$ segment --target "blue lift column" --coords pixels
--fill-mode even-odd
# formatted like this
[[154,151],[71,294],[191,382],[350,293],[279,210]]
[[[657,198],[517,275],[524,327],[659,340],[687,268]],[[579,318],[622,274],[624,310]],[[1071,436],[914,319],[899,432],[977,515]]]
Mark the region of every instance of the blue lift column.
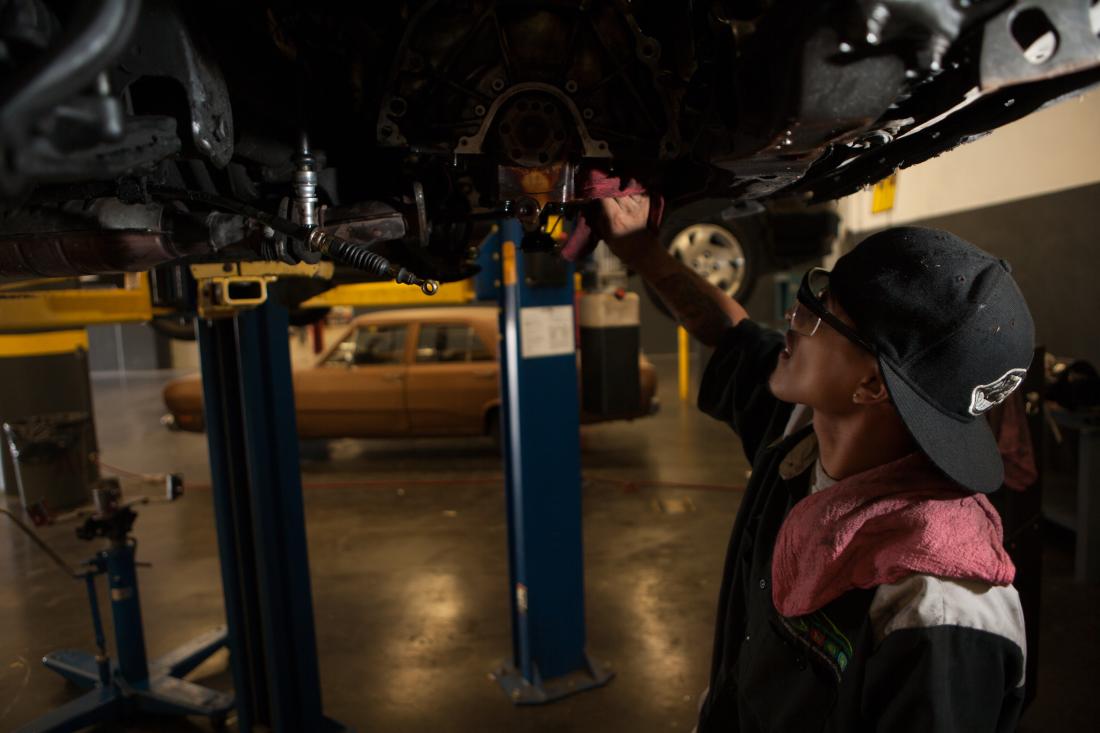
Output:
[[239,730],[248,733],[255,728],[280,732],[347,730],[323,715],[309,574],[298,443],[289,353],[287,310],[271,297],[264,305],[229,318],[199,321],[198,330],[206,423],[218,540]]
[[496,671],[497,680],[516,704],[544,703],[606,683],[612,674],[590,661],[586,650],[579,441],[579,405],[575,345],[573,268],[551,285],[532,280],[529,259],[519,248],[523,232],[517,219],[499,223],[500,259],[502,431],[506,483],[513,655],[510,663]]

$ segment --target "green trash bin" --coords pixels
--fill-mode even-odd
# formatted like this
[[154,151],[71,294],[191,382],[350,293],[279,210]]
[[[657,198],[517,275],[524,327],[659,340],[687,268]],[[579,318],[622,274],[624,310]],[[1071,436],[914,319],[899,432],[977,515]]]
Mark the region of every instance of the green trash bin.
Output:
[[3,424],[4,437],[8,444],[13,461],[16,482],[23,507],[29,509],[42,503],[49,512],[67,511],[90,501],[91,493],[87,481],[90,456],[86,438],[90,416],[82,412],[64,412],[39,415],[30,418],[8,421]]

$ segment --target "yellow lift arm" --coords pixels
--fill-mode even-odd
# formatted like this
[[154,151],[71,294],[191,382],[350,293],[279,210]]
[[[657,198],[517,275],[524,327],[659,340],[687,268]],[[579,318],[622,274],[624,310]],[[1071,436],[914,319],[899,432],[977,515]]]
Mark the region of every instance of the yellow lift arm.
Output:
[[133,273],[125,276],[124,286],[120,288],[104,288],[23,290],[29,283],[16,283],[0,288],[0,332],[15,333],[35,331],[49,331],[82,327],[95,324],[146,322],[154,315],[150,294],[147,273]]
[[[154,315],[167,315],[171,310],[152,307],[147,273],[135,273],[126,275],[124,287],[118,288],[25,289],[42,283],[26,281],[0,287],[0,333],[48,332],[109,323],[138,323],[150,321]],[[435,296],[426,296],[418,289],[390,282],[360,283],[337,286],[302,303],[303,308],[320,308],[336,306],[372,307],[440,305],[470,303],[476,298],[473,279],[454,283],[443,284]],[[229,280],[261,280],[273,276],[302,273],[279,272],[274,274],[264,269],[262,278],[246,265],[233,265]],[[201,270],[195,273],[200,282],[226,276],[221,265],[197,267]],[[318,274],[331,277],[331,264],[324,263],[327,267]]]
[[475,300],[474,281],[470,279],[458,282],[441,284],[439,291],[435,295],[427,296],[418,289],[390,282],[359,283],[337,286],[302,303],[302,308],[320,308],[336,306],[370,307],[387,306],[420,306],[465,304]]

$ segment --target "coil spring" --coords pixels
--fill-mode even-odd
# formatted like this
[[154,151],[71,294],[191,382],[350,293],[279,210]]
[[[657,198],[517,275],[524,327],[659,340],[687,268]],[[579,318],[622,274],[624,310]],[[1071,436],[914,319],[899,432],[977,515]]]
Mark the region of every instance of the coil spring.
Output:
[[384,257],[367,249],[364,245],[339,238],[325,233],[319,229],[313,229],[307,241],[307,245],[312,251],[325,253],[335,261],[400,283],[418,286],[425,295],[435,295],[439,290],[439,282],[435,280],[423,279],[403,268],[397,267]]

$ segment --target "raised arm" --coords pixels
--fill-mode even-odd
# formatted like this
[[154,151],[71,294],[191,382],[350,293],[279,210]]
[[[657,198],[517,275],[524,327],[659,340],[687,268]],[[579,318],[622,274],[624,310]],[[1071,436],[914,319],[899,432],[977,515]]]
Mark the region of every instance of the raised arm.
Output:
[[599,200],[595,228],[613,252],[628,266],[649,282],[681,324],[702,343],[714,346],[726,329],[749,316],[744,307],[671,255],[660,243],[656,234],[647,227],[649,200],[647,194]]

